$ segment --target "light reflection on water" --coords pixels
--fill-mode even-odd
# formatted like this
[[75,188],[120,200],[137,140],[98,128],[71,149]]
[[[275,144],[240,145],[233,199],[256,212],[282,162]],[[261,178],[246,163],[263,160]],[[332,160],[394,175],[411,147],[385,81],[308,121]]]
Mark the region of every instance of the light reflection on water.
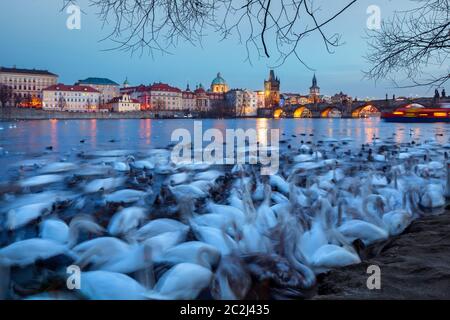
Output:
[[[0,157],[0,179],[3,180],[3,176],[10,165],[18,161],[35,157],[42,156],[56,160],[74,158],[77,152],[104,149],[124,149],[141,150],[164,147],[171,143],[171,133],[178,128],[185,128],[193,132],[194,119],[172,119],[168,120],[148,119],[94,120],[63,120],[4,122],[0,122],[0,146],[9,153]],[[279,128],[281,133],[286,133],[280,139],[291,138],[292,133],[298,135],[298,144],[301,140],[313,142],[327,138],[352,138],[356,145],[372,142],[373,137],[386,138],[393,137],[397,143],[433,139],[440,143],[447,143],[450,131],[450,127],[444,123],[420,124],[387,123],[377,118],[359,119],[335,119],[208,119],[202,120],[203,131],[212,128],[217,128],[223,132],[227,129],[241,129],[255,128],[258,133],[258,138],[262,144],[265,138],[263,134],[263,129]],[[53,146],[52,152],[45,149],[49,146]],[[9,128],[11,124],[16,124],[16,128]],[[79,141],[85,139],[85,144]]]

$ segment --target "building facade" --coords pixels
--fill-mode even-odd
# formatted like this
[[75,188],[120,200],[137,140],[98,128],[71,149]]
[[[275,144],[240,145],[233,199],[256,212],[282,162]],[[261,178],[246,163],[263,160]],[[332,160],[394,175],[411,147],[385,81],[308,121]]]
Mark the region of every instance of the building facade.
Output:
[[81,112],[98,111],[100,96],[100,92],[89,86],[66,85],[62,84],[55,84],[44,89],[43,91],[42,107],[44,110],[65,111],[76,111]]
[[55,84],[59,81],[57,75],[46,70],[26,69],[0,67],[0,84],[8,86],[12,89],[12,99],[6,104],[10,106],[15,105],[19,105],[26,101],[30,101],[34,98],[41,102],[42,98],[42,90],[45,88]]
[[141,109],[140,107],[141,105],[137,99],[132,99],[128,94],[124,94],[124,95],[111,99],[107,104],[109,110],[116,112],[125,112],[140,111]]
[[106,78],[102,78],[90,77],[83,80],[80,80],[74,84],[76,85],[89,86],[95,89],[100,92],[100,100],[99,105],[101,106],[106,104],[112,99],[120,96],[120,85],[115,82]]
[[331,103],[338,104],[345,104],[350,102],[351,104],[352,100],[352,97],[345,94],[341,91],[341,92],[334,95],[330,98]]
[[210,91],[214,93],[225,93],[230,90],[226,82],[219,72],[216,77],[212,82],[211,84]]
[[275,108],[279,106],[280,100],[280,80],[275,75],[273,70],[270,70],[269,76],[268,80],[264,80],[265,105],[266,108]]
[[239,117],[250,116],[256,116],[258,109],[258,93],[256,92],[244,89],[233,89],[225,94],[227,105],[234,111],[234,115]]

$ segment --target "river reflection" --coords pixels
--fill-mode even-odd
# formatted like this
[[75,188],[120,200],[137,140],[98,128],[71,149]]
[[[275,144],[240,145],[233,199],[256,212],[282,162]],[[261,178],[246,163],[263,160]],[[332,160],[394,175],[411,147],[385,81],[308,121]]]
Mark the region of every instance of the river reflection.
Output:
[[[173,119],[167,120],[149,119],[93,120],[59,120],[35,121],[0,122],[0,145],[3,149],[0,159],[0,176],[1,180],[11,165],[21,160],[42,156],[56,160],[65,159],[76,156],[76,152],[107,149],[131,149],[136,150],[165,147],[170,144],[171,135],[174,130],[180,128],[188,129],[192,134],[195,120],[189,119]],[[264,144],[267,138],[264,134],[264,130],[277,128],[288,137],[295,133],[301,140],[314,142],[328,138],[340,139],[349,138],[353,140],[355,144],[370,143],[375,137],[383,139],[391,137],[398,143],[415,140],[419,141],[434,139],[440,143],[447,143],[450,131],[450,127],[443,123],[421,124],[386,123],[377,118],[359,119],[211,119],[201,120],[203,131],[212,128],[217,128],[225,134],[225,129],[244,129],[253,128],[257,130],[259,141]]]

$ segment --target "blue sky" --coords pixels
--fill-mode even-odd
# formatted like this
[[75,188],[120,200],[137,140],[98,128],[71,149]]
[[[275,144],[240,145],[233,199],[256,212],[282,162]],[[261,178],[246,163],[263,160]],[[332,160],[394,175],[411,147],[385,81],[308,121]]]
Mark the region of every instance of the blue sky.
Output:
[[[107,33],[107,28],[103,29],[96,15],[96,9],[89,6],[87,0],[79,0],[81,8],[85,13],[81,19],[81,30],[70,30],[66,28],[67,13],[61,11],[62,0],[16,0],[14,1],[0,1],[0,44],[0,65],[47,69],[58,74],[61,82],[68,83],[91,76],[107,77],[121,84],[127,76],[131,84],[150,83],[157,81],[167,82],[183,89],[188,81],[192,88],[198,83],[208,86],[219,70],[231,87],[257,89],[262,89],[264,77],[267,77],[271,61],[264,59],[253,59],[252,65],[245,61],[246,55],[245,48],[239,44],[236,36],[221,42],[214,34],[206,35],[202,47],[196,47],[183,42],[168,55],[157,54],[153,58],[145,54],[141,56],[119,51],[101,51],[111,47],[111,42],[99,42]],[[309,37],[302,42],[302,57],[311,68],[315,69],[322,93],[331,95],[341,90],[349,94],[360,98],[371,97],[384,97],[385,93],[401,95],[432,95],[428,88],[393,89],[388,82],[376,84],[372,81],[363,79],[362,71],[366,67],[363,57],[367,49],[365,37],[367,14],[367,7],[372,4],[378,5],[381,9],[382,18],[388,17],[396,10],[403,10],[409,8],[413,2],[409,0],[360,0],[333,23],[328,30],[341,33],[344,44],[336,49],[334,54],[328,54],[317,35]],[[310,85],[313,73],[293,58],[274,70],[281,80],[282,91],[306,93]],[[319,1],[328,5],[322,5],[321,15],[327,16],[349,1],[347,0]]]

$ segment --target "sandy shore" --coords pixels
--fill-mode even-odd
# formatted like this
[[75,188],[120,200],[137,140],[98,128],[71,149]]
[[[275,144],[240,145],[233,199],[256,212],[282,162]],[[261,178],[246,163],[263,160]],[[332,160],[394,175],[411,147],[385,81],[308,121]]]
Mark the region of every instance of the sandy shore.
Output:
[[[319,276],[318,294],[313,299],[450,299],[450,211],[447,210],[444,214],[437,216],[431,216],[419,219],[413,222],[404,233],[383,243],[374,245],[365,250],[367,256],[361,264],[335,270]],[[369,290],[366,285],[369,274],[366,273],[368,265],[377,264],[381,269],[381,290]]]

